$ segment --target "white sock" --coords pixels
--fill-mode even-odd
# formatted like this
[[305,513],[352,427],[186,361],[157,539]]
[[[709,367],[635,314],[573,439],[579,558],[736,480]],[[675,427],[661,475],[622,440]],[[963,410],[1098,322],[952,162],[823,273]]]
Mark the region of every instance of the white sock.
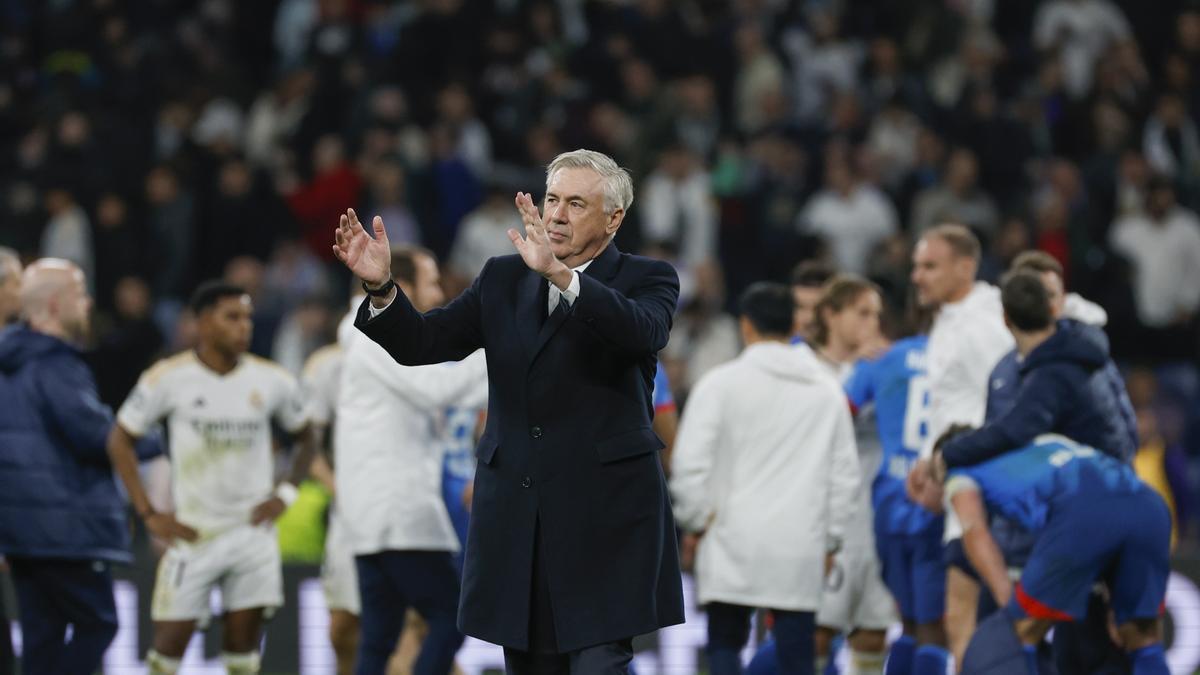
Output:
[[245,653],[236,653],[221,651],[221,660],[225,664],[228,675],[258,675],[260,666],[260,655],[257,651]]
[[181,665],[181,659],[167,657],[152,649],[146,654],[146,663],[148,667],[148,675],[176,675]]
[[863,652],[851,649],[850,654],[850,673],[853,675],[882,675],[886,657],[886,652]]

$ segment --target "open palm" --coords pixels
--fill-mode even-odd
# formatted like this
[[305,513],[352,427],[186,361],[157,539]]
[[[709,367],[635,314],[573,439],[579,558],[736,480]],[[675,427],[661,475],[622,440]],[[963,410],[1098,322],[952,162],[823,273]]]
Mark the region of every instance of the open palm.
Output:
[[545,276],[555,269],[558,262],[550,247],[550,242],[537,207],[528,193],[518,193],[514,201],[525,225],[526,235],[523,239],[518,231],[511,229],[507,232],[511,241],[529,268]]
[[372,223],[374,238],[365,230],[353,209],[349,209],[340,218],[339,226],[335,231],[334,253],[354,274],[371,286],[381,286],[391,277],[390,267],[391,257],[390,246],[382,220],[379,216],[375,216]]

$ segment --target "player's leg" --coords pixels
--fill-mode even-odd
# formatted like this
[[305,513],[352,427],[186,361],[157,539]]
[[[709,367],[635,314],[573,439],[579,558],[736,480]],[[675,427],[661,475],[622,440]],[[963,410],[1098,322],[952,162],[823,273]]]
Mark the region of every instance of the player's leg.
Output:
[[749,638],[750,632],[750,621],[753,611],[751,607],[718,602],[708,603],[706,608],[708,623],[706,653],[708,657],[710,674],[715,675],[735,675],[742,672],[740,653]]
[[154,638],[146,659],[151,675],[173,675],[178,671],[181,660],[198,622],[208,618],[210,593],[224,569],[224,563],[219,561],[220,551],[214,548],[215,539],[202,544],[192,545],[177,542],[168,548],[159,562],[151,606],[151,617],[154,622]]
[[851,562],[855,601],[850,623],[856,628],[847,640],[849,646],[851,667],[850,672],[859,675],[882,675],[886,654],[886,631],[898,618],[895,611],[896,603],[883,581],[879,561],[872,549]]
[[116,634],[118,626],[111,574],[107,563],[96,561],[47,561],[43,563],[45,574],[54,578],[57,588],[54,598],[59,614],[71,625],[71,640],[58,646],[61,653],[56,663],[63,673],[93,673],[99,668],[106,650]]
[[1128,498],[1127,503],[1122,505],[1122,518],[1113,524],[1123,526],[1127,534],[1120,549],[1110,584],[1113,608],[1123,645],[1131,660],[1134,675],[1164,675],[1168,673],[1161,638],[1160,616],[1169,575],[1170,513],[1160,496],[1143,484],[1139,493]]
[[457,614],[460,591],[460,581],[451,553],[434,551],[412,551],[403,553],[399,564],[391,568],[393,584],[398,586],[427,624],[428,630],[413,668],[414,675],[443,675],[453,668],[454,657],[465,638],[457,627]]
[[792,675],[809,675],[813,674],[815,616],[813,612],[774,610],[774,626],[773,631],[775,636],[777,672]]
[[340,515],[335,506],[331,511],[321,572],[322,585],[327,605],[330,611],[329,638],[336,657],[338,675],[351,675],[359,642],[359,615],[361,610],[354,558],[347,541]]
[[355,655],[358,647],[360,626],[358,615],[343,609],[331,609],[330,616],[329,637],[336,656],[338,675],[352,675]]
[[1161,639],[1161,622],[1157,619],[1133,619],[1122,624],[1117,628],[1122,642],[1130,658],[1133,675],[1170,675],[1165,656],[1165,651]]
[[260,648],[262,634],[264,611],[262,607],[226,611],[223,617],[223,636],[221,657],[226,667],[228,675],[257,675],[260,665]]
[[224,610],[222,659],[230,675],[250,675],[257,672],[261,661],[260,649],[264,619],[283,604],[282,566],[277,537],[273,527],[246,526],[224,534],[222,544],[228,568],[221,581]]
[[913,604],[915,592],[912,569],[914,543],[910,536],[887,533],[876,529],[875,538],[883,581],[894,599],[902,620],[903,632],[889,647],[885,668],[886,675],[912,675],[917,644]]
[[849,629],[851,617],[852,597],[847,557],[844,551],[835,555],[833,566],[826,577],[816,618],[817,627],[814,632],[814,670],[819,675],[825,672],[831,659],[835,639],[838,634]]
[[925,532],[914,536],[910,562],[910,585],[913,593],[912,612],[916,623],[915,632],[917,646],[913,660],[913,675],[944,675],[949,659],[946,631],[943,624],[946,590],[946,570],[942,555],[941,528],[932,528]]
[[979,592],[979,586],[974,579],[957,567],[946,567],[945,590],[945,615],[944,624],[948,648],[957,663],[961,663],[967,644],[974,630]]
[[11,577],[16,591],[18,615],[22,632],[22,647],[21,664],[23,673],[48,673],[61,672],[58,662],[63,640],[67,627],[67,620],[59,611],[54,600],[55,589],[52,580],[44,579],[45,573],[40,564],[44,561],[19,558],[9,558]]
[[388,570],[397,551],[384,551],[378,553],[356,556],[356,569],[362,608],[360,616],[360,640],[355,671],[356,675],[383,675],[403,629],[408,602],[394,585]]

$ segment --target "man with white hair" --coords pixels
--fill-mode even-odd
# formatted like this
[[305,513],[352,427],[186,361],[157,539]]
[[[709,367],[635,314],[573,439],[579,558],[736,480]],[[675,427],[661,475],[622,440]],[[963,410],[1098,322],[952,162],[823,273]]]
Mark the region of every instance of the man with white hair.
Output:
[[628,674],[634,636],[683,622],[682,589],[669,496],[657,452],[664,446],[652,430],[652,387],[658,352],[666,345],[679,292],[678,278],[668,263],[622,253],[611,244],[634,197],[629,175],[607,155],[579,149],[556,157],[549,165],[542,211],[525,192],[515,196],[527,233],[507,232],[519,255],[491,259],[468,289],[445,307],[422,314],[394,287],[389,246],[382,218],[375,216],[369,235],[351,209],[340,221],[333,252],[360,278],[369,297],[360,309],[355,325],[403,364],[416,365],[462,359],[481,347],[485,350],[490,388],[487,425],[480,442],[458,622],[464,633],[504,646],[508,673]]

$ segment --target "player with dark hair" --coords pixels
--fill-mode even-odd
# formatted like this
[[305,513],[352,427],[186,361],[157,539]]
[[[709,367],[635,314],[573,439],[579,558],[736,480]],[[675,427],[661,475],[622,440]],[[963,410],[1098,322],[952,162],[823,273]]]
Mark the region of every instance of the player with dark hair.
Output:
[[[160,361],[145,372],[119,412],[108,442],[109,454],[128,491],[134,509],[152,534],[171,543],[159,565],[151,611],[155,624],[153,647],[146,658],[152,675],[175,674],[194,630],[209,619],[209,598],[213,587],[221,588],[224,611],[223,660],[230,675],[248,675],[259,672],[259,651],[264,615],[283,604],[280,553],[273,523],[297,496],[297,484],[307,474],[317,442],[311,435],[308,411],[297,380],[280,366],[247,353],[252,331],[252,305],[248,293],[236,286],[217,281],[202,284],[192,296],[191,309],[198,319],[199,339],[196,349]],[[165,419],[169,432],[172,478],[177,514],[154,511],[137,471],[132,443]],[[288,481],[275,484],[271,432],[273,420],[298,441]]]
[[793,271],[791,279],[791,289],[794,304],[793,333],[793,344],[811,340],[811,332],[815,314],[815,308],[821,297],[825,284],[837,273],[832,266],[820,260],[807,260],[798,264]]

